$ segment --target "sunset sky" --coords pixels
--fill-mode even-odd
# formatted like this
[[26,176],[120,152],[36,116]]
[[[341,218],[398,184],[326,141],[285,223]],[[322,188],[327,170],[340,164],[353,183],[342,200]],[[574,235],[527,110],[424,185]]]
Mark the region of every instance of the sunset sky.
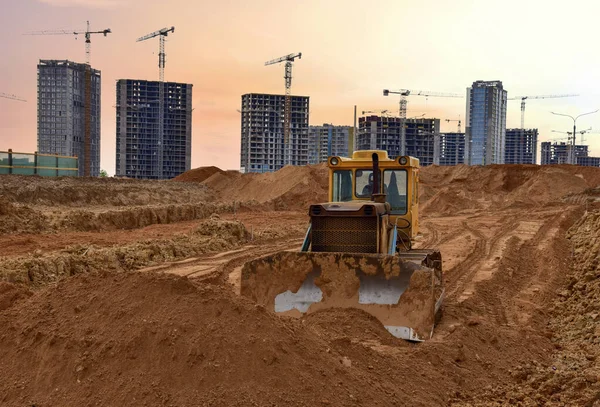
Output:
[[[541,140],[564,136],[550,130],[571,131],[572,120],[551,115],[550,110],[575,115],[600,108],[600,53],[597,46],[599,2],[574,0],[569,2],[538,1],[406,0],[342,1],[234,0],[0,0],[0,28],[2,57],[0,61],[0,92],[22,96],[27,103],[0,98],[0,150],[36,151],[36,66],[39,59],[65,59],[84,63],[84,38],[71,35],[53,36],[27,36],[22,34],[35,30],[83,29],[88,19],[93,30],[111,28],[113,34],[92,36],[92,67],[102,71],[102,131],[101,168],[115,174],[115,84],[119,78],[158,80],[158,38],[136,44],[136,38],[164,27],[175,26],[175,33],[167,37],[166,80],[193,83],[192,167],[215,165],[227,169],[239,169],[240,129],[240,95],[251,92],[284,93],[283,65],[264,66],[265,61],[293,52],[302,52],[303,57],[294,64],[292,94],[310,96],[310,124],[334,123],[352,125],[354,104],[361,110],[385,109],[398,110],[399,97],[382,97],[382,88],[461,93],[475,80],[502,80],[508,96],[580,93],[576,98],[534,100],[527,102],[526,127],[539,127]],[[410,97],[408,105],[408,117],[427,113],[427,117],[462,119],[464,129],[465,99]],[[585,135],[593,155],[600,156],[600,113],[578,119],[578,129],[594,128],[599,134]],[[520,100],[509,101],[507,128],[520,127]],[[456,130],[456,123],[442,122],[442,131]]]

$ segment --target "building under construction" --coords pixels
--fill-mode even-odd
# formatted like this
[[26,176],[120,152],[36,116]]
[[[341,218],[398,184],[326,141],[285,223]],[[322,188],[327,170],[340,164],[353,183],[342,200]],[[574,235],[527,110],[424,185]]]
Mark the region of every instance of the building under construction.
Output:
[[38,150],[40,154],[52,154],[66,156],[78,156],[79,176],[98,176],[100,171],[100,145],[101,123],[100,111],[101,89],[101,74],[99,70],[92,69],[89,65],[77,63],[66,60],[40,60],[37,68],[38,72],[37,130]]
[[439,156],[439,142],[440,120],[432,118],[421,118],[417,119],[405,119],[405,136],[404,147],[401,151],[401,155],[407,155],[418,158],[421,166],[425,166],[438,164]]
[[251,93],[242,95],[241,106],[241,154],[240,167],[242,172],[272,172],[280,169],[287,165],[308,165],[309,145],[309,96],[290,96],[291,108],[289,142],[287,147],[284,143],[285,95]]
[[[140,179],[171,179],[191,168],[192,100],[192,85],[183,83],[122,79],[117,82],[116,145],[116,175]],[[160,85],[164,86],[162,104],[160,104]]]
[[436,164],[442,166],[452,166],[461,164],[465,164],[465,132],[451,132],[449,133],[439,133],[438,143]]
[[[541,143],[541,165],[558,164],[568,164],[568,151],[569,145],[564,142],[553,142],[548,141]],[[588,145],[575,145],[575,155],[577,160],[581,157],[588,157]]]
[[579,156],[578,158],[577,156],[577,165],[583,166],[587,166],[600,167],[600,157]]
[[538,129],[506,129],[505,143],[504,164],[536,164],[537,156],[537,149]]
[[394,158],[403,154],[404,143],[402,139],[402,120],[397,117],[391,117],[375,115],[370,115],[359,118],[358,134],[356,144],[357,150],[383,150],[387,151],[389,157]]
[[328,157],[333,155],[338,156],[347,157],[351,156],[353,147],[353,138],[354,128],[351,126],[337,126],[330,124],[324,124],[321,126],[309,126],[309,156],[308,158],[309,164],[315,164],[327,161]]
[[[397,117],[375,116],[359,117],[359,133],[357,139],[357,150],[386,150],[389,157],[393,158],[404,155],[408,155],[418,158],[422,166],[434,164],[437,156],[437,137],[439,137],[440,119],[401,119]],[[402,132],[403,125],[406,131]]]

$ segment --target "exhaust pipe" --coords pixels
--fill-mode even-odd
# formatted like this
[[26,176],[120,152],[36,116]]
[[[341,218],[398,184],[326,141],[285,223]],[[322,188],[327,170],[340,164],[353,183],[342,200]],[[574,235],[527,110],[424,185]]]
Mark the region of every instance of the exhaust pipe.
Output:
[[373,169],[373,184],[371,200],[375,202],[383,203],[386,202],[386,194],[382,192],[380,175],[378,157],[377,153],[372,153]]

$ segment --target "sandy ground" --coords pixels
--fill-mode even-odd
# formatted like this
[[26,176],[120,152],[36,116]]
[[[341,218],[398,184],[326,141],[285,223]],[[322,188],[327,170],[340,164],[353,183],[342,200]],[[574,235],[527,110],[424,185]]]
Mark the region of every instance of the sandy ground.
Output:
[[[238,295],[240,267],[249,259],[299,247],[308,222],[303,195],[323,200],[323,181],[307,195],[311,177],[323,177],[323,168],[311,168],[263,177],[243,177],[211,168],[189,174],[177,185],[128,182],[127,188],[139,188],[149,200],[144,205],[132,194],[118,200],[89,198],[80,190],[72,201],[54,201],[54,210],[112,211],[160,205],[155,198],[178,187],[185,192],[180,200],[169,196],[169,206],[194,205],[197,209],[174,218],[170,213],[121,224],[108,217],[94,229],[58,228],[37,218],[52,198],[47,194],[38,204],[24,192],[0,195],[5,202],[0,216],[27,225],[0,234],[0,312],[0,366],[4,379],[0,384],[0,405],[47,405],[334,405],[494,406],[499,405],[600,405],[600,331],[598,327],[600,291],[600,170],[574,167],[499,166],[458,168],[426,168],[421,177],[421,232],[416,247],[438,247],[442,253],[447,295],[442,318],[431,340],[415,345],[391,337],[376,319],[358,310],[336,309],[321,311],[302,318],[282,318]],[[269,181],[278,183],[278,190],[266,193],[268,199],[256,200]],[[93,184],[91,196],[104,187]],[[21,190],[39,191],[31,183]],[[248,191],[249,200],[243,200],[242,188]],[[121,191],[118,181],[108,188]]]

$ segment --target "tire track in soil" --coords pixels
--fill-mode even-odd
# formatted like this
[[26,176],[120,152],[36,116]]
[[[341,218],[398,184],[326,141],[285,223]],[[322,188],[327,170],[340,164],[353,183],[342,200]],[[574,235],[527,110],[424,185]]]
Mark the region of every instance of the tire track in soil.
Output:
[[427,221],[422,224],[422,227],[430,233],[427,233],[427,238],[424,242],[419,245],[419,247],[430,248],[434,245],[439,242],[439,233],[433,222]]
[[[447,272],[452,278],[451,287],[447,287],[447,298],[452,300],[455,304],[462,302],[460,298],[477,273],[479,265],[484,262],[492,251],[499,240],[514,230],[519,221],[511,217],[511,222],[506,222],[506,216],[495,223],[500,223],[504,225],[492,238],[488,238],[477,229],[470,226],[467,221],[462,221],[462,226],[476,238],[475,248],[470,252],[466,259],[455,266]],[[458,272],[458,276],[453,275]]]
[[507,319],[507,325],[521,325],[524,314],[529,317],[531,312],[545,312],[539,304],[539,299],[535,293],[542,293],[545,288],[552,285],[556,277],[547,274],[549,268],[546,263],[547,259],[543,255],[555,256],[553,250],[548,251],[557,241],[563,220],[570,215],[562,211],[543,220],[542,224],[532,239],[524,243],[519,249],[517,253],[520,263],[517,267],[518,273],[512,279],[518,291],[506,301],[498,294],[496,303],[503,309]]
[[236,267],[241,267],[246,261],[260,257],[269,255],[280,251],[298,248],[301,244],[303,239],[299,238],[292,238],[276,243],[246,245],[234,250],[198,257],[190,258],[176,262],[166,263],[156,266],[140,269],[139,272],[159,272],[173,274],[199,280],[206,281],[223,282],[229,280],[229,273]]

